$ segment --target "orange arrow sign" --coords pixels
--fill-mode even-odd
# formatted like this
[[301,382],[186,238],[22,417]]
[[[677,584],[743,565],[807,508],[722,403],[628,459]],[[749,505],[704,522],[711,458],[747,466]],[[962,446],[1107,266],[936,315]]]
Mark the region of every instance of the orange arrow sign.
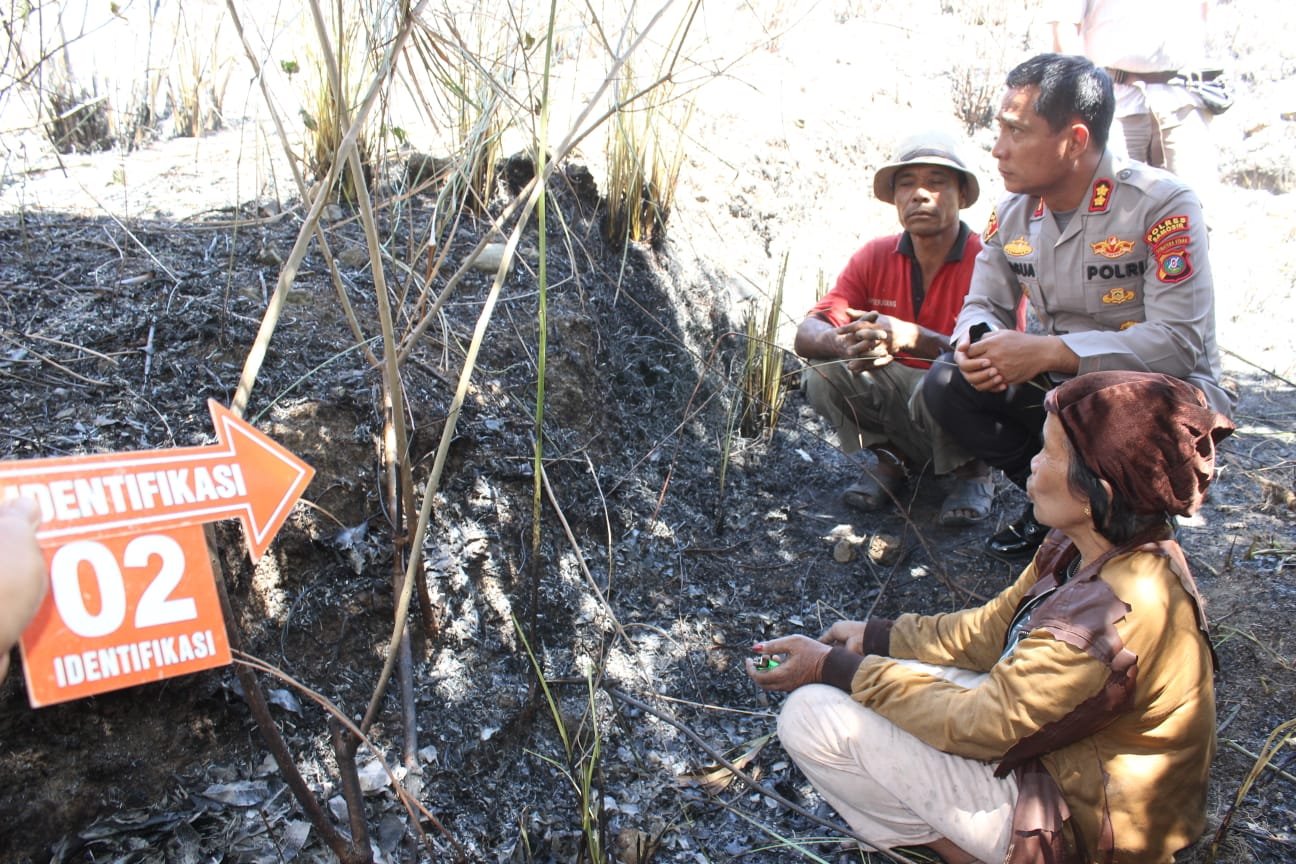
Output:
[[39,501],[44,517],[37,536],[45,547],[70,538],[84,539],[194,525],[235,517],[241,518],[253,562],[263,554],[315,473],[311,467],[215,401],[208,400],[218,439],[217,445],[0,463],[0,501],[21,496]]

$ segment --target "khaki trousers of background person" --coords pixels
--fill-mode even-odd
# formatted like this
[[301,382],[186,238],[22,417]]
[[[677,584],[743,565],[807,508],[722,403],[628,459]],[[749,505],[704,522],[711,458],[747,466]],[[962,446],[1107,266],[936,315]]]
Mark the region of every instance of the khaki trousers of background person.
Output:
[[[816,684],[801,687],[790,694],[778,718],[778,732],[782,745],[817,790],[856,833],[881,849],[923,845],[944,837],[983,862],[1002,862],[1011,837],[1012,812],[1018,793],[1015,777],[995,778],[992,764],[940,752],[904,731],[833,686]],[[985,675],[908,661],[898,661],[967,687],[975,686]]]
[[1112,125],[1109,146],[1113,151],[1153,166],[1165,168],[1178,176],[1197,193],[1207,211],[1215,198],[1219,183],[1218,153],[1210,133],[1211,116],[1200,104],[1199,100],[1185,88],[1177,85],[1149,85],[1144,89],[1149,112],[1122,116]]
[[919,385],[926,371],[895,362],[858,374],[849,371],[843,361],[810,364],[803,372],[802,385],[810,404],[834,427],[842,453],[851,454],[863,448],[889,443],[900,449],[916,467],[932,462],[934,474],[945,475],[971,461],[972,455],[960,447],[931,416],[919,391]]

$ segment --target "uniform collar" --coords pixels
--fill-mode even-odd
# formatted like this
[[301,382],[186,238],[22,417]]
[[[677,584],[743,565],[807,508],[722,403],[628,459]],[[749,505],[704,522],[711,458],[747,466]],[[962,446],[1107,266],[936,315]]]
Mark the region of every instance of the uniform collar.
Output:
[[[1090,179],[1087,193],[1075,210],[1076,215],[1100,214],[1108,212],[1112,205],[1112,198],[1118,184],[1125,173],[1127,160],[1120,158],[1110,149],[1106,149]],[[1032,220],[1041,218],[1048,209],[1040,197],[1029,197]]]

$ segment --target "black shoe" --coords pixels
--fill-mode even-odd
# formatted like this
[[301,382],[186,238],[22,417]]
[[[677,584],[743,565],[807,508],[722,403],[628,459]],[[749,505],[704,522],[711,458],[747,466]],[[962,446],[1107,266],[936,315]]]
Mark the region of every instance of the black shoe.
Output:
[[1033,555],[1050,529],[1035,520],[1032,507],[1028,506],[1020,518],[998,533],[992,536],[986,543],[986,552],[994,557],[1012,562],[1028,559]]

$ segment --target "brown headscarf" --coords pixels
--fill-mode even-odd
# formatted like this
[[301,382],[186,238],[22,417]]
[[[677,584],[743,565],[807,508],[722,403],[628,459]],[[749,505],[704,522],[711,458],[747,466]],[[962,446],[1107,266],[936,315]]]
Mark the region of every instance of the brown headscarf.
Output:
[[1187,383],[1164,374],[1126,371],[1107,371],[1081,375],[1048,392],[1044,407],[1059,418],[1078,457],[1097,477],[1110,483],[1114,490],[1136,513],[1188,516],[1199,507],[1213,475],[1216,445],[1236,429],[1229,419],[1207,407],[1203,394]]

